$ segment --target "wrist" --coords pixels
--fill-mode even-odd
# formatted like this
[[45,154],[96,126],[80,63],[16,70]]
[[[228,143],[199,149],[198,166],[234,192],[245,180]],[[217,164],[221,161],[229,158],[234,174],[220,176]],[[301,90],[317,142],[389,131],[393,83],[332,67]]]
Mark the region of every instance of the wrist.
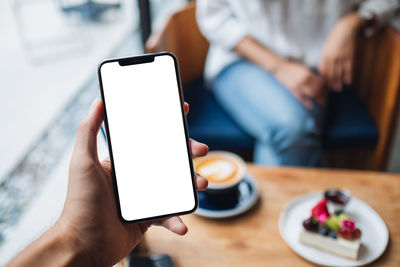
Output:
[[74,236],[74,235],[66,225],[61,222],[57,222],[49,231],[51,231],[51,235],[53,238],[52,243],[56,251],[64,256],[64,260],[62,261],[64,266],[95,266],[95,264],[88,252],[78,238]]
[[276,57],[274,61],[268,66],[270,68],[266,70],[273,74],[271,75],[276,75],[290,62],[284,58]]
[[78,244],[78,240],[74,240],[65,235],[59,225],[57,224],[48,230],[38,239],[31,244],[15,257],[8,265],[9,267],[26,266],[33,266],[31,267],[40,266],[94,266],[94,265],[89,256],[84,250],[81,244]]

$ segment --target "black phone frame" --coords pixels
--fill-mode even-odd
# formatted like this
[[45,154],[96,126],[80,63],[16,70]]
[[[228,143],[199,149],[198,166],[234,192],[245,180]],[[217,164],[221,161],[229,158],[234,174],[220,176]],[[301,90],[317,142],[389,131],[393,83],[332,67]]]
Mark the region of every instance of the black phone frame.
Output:
[[[97,70],[99,86],[102,100],[104,122],[111,165],[112,167],[112,173],[114,192],[117,208],[118,215],[122,222],[127,223],[136,223],[157,220],[170,217],[193,213],[198,207],[198,196],[195,181],[195,174],[192,161],[190,146],[188,129],[186,117],[184,109],[184,104],[183,91],[180,76],[178,62],[176,56],[169,52],[162,52],[158,53],[154,53],[138,55],[139,56],[117,58],[107,59],[100,63]],[[101,74],[101,67],[108,63],[117,62],[122,66],[134,65],[153,62],[156,56],[168,56],[173,57],[174,63],[181,109],[182,119],[184,128],[186,144],[190,168],[193,192],[195,203],[194,207],[190,210],[169,214],[160,215],[133,220],[127,220],[122,216],[119,196],[114,164],[110,133],[106,108],[106,103],[105,99]]]

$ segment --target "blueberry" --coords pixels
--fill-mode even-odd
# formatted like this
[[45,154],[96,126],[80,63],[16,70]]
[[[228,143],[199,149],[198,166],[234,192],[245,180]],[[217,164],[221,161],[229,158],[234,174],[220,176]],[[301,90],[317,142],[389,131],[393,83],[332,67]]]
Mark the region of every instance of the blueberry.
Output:
[[337,236],[336,232],[332,231],[329,231],[328,236],[335,239],[337,238]]
[[328,236],[328,235],[330,231],[329,229],[325,227],[321,227],[318,231],[319,234],[326,236]]

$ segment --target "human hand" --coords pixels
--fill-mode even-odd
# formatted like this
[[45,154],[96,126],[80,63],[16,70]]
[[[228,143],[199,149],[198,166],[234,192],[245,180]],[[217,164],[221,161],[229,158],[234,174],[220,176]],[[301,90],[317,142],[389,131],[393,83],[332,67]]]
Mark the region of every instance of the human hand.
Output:
[[331,30],[325,42],[321,61],[318,67],[319,73],[326,79],[328,87],[336,91],[340,91],[346,83],[346,85],[353,83],[353,71],[355,47],[357,34],[365,22],[357,13],[352,13],[341,18]]
[[312,109],[312,99],[321,106],[325,105],[326,95],[325,84],[323,79],[317,75],[312,72],[309,68],[300,64],[284,60],[278,65],[274,73],[277,80],[281,82],[307,109]]
[[[111,165],[109,160],[99,161],[97,153],[97,134],[103,119],[102,102],[96,99],[89,112],[80,124],[71,161],[67,196],[62,214],[55,226],[66,242],[77,244],[76,249],[81,250],[80,253],[88,256],[94,265],[103,266],[111,266],[128,254],[142,239],[145,232],[152,224],[160,225],[179,235],[185,234],[188,229],[178,216],[152,222],[134,223],[122,223],[117,214],[117,210],[112,183]],[[205,145],[190,139],[191,152],[193,157],[203,156],[207,154],[209,148]],[[199,191],[207,188],[207,180],[196,175],[196,184]],[[185,111],[188,112],[188,106],[185,102]]]

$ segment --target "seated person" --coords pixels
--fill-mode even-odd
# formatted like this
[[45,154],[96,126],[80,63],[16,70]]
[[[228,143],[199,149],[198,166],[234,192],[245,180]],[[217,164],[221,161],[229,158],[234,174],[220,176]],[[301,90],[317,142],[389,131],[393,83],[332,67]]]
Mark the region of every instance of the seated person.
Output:
[[351,84],[355,43],[357,34],[362,30],[372,32],[385,22],[400,5],[398,0],[270,0],[243,1],[239,0],[197,0],[197,18],[200,29],[210,43],[205,69],[206,80],[210,83],[217,101],[246,132],[256,139],[254,161],[259,164],[274,166],[281,165],[320,166],[323,162],[320,140],[321,128],[321,119],[328,89],[340,91],[344,85]]

